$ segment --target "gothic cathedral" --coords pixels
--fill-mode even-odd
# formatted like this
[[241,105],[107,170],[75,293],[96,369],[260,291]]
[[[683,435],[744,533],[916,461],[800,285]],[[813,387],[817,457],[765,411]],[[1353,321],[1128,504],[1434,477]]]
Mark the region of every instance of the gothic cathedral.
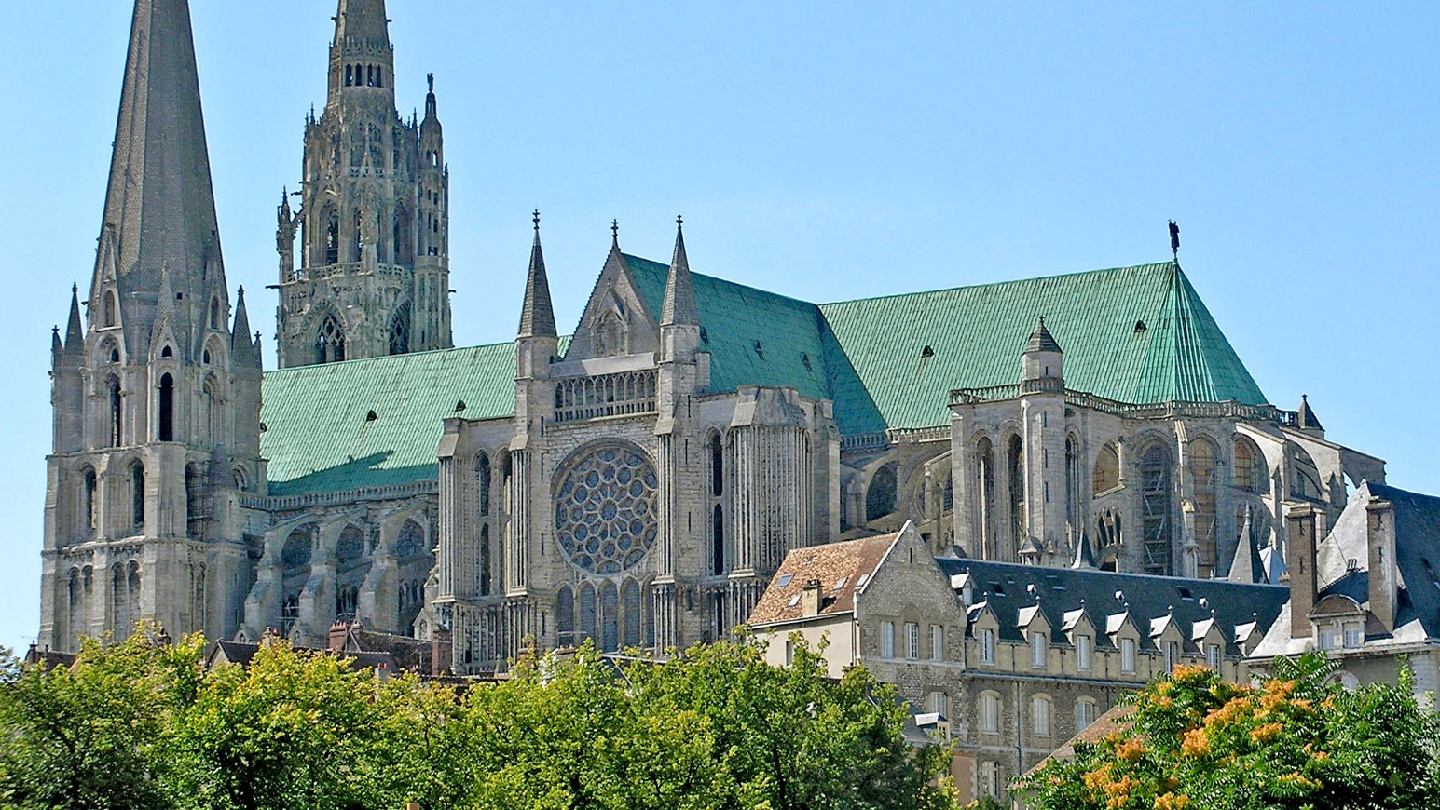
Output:
[[40,646],[70,651],[79,640],[153,618],[170,631],[252,641],[271,631],[319,647],[337,622],[434,641],[457,674],[497,671],[526,644],[663,651],[725,636],[743,624],[790,551],[897,531],[908,522],[934,555],[1237,582],[1280,582],[1288,512],[1302,508],[1333,524],[1361,482],[1384,483],[1384,461],[1330,441],[1307,401],[1293,412],[1271,405],[1176,261],[820,305],[693,272],[680,226],[667,264],[622,251],[616,226],[580,321],[568,335],[557,328],[536,213],[528,263],[517,333],[493,344],[453,348],[449,302],[448,171],[432,81],[422,120],[397,116],[392,50],[383,0],[339,0],[325,111],[307,116],[302,186],[278,206],[278,369],[264,373],[241,293],[231,316],[214,207],[186,0],[136,0],[111,176],[85,317],[77,299],[53,350],[54,451],[49,459]]

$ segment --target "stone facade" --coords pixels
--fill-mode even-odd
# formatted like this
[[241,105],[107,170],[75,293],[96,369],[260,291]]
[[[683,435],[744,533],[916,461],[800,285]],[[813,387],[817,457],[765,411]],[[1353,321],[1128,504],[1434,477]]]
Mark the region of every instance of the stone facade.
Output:
[[851,665],[864,664],[879,680],[894,684],[917,715],[940,715],[932,726],[958,746],[955,775],[966,800],[982,796],[1007,797],[1007,785],[1114,706],[1124,694],[1178,664],[1215,666],[1231,681],[1244,682],[1250,670],[1245,660],[1278,614],[1287,593],[1283,587],[1180,579],[934,557],[912,523],[898,533],[792,552],[756,608],[751,623],[773,665],[788,664],[792,645],[802,638],[815,649],[824,639],[826,662],[836,677]]

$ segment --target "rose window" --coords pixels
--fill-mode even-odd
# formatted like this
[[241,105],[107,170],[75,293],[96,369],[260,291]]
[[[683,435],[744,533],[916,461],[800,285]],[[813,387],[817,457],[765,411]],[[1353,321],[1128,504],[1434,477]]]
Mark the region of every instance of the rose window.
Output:
[[601,575],[619,573],[637,565],[653,545],[658,530],[655,510],[658,482],[653,466],[640,451],[623,446],[605,446],[588,453],[565,474],[555,500],[555,525],[558,542],[571,561],[584,570]]

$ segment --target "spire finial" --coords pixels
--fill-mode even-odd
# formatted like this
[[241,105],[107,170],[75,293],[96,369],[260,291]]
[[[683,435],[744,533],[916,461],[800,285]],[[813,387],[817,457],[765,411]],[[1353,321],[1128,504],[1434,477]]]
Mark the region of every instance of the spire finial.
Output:
[[540,212],[537,207],[533,212],[533,216],[534,230],[538,233],[540,228],[541,216]]
[[676,221],[677,223],[677,227],[683,228],[683,216],[677,215]]
[[428,73],[427,78],[428,92],[433,95],[434,92],[434,73]]
[[619,228],[618,223],[618,219],[614,219],[616,220],[612,220],[612,224],[611,228],[612,232],[612,239],[618,241],[618,232]]
[[1178,261],[1178,252],[1180,245],[1180,228],[1174,220],[1170,220],[1168,224],[1172,250],[1172,257]]

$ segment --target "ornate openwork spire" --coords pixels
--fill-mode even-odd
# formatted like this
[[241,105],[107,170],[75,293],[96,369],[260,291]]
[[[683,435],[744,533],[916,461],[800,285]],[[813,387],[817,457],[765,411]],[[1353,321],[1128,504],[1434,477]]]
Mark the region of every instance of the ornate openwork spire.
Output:
[[544,263],[540,235],[540,214],[538,210],[534,212],[534,236],[521,319],[517,336],[521,338],[540,337],[556,337],[557,333],[552,303]]
[[692,279],[683,238],[683,218],[677,217],[677,236],[671,265],[670,265],[660,324],[661,326],[680,325],[698,325],[699,321]]

